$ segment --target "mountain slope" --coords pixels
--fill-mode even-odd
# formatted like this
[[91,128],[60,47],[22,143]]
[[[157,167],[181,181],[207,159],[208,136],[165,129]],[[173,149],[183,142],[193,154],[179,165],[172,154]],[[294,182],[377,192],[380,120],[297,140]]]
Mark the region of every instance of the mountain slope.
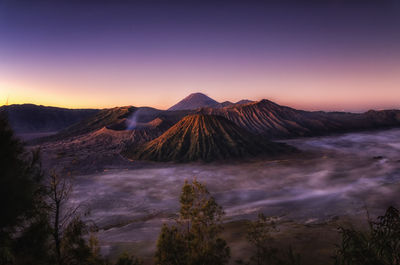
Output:
[[42,106],[31,104],[23,104],[19,105],[1,106],[0,111],[6,111],[11,125],[14,130],[17,134],[22,133],[33,133],[52,132],[59,131],[71,125],[96,114],[100,110],[94,109],[71,109],[52,107]]
[[300,136],[311,135],[315,129],[320,130],[329,124],[329,127],[333,127],[337,124],[328,120],[323,116],[309,117],[310,115],[306,111],[302,111],[279,105],[267,100],[263,100],[258,102],[222,108],[217,109],[209,108],[202,109],[200,113],[223,116],[243,128],[256,134],[266,135],[272,137],[277,137]]
[[73,137],[84,134],[94,131],[98,130],[106,126],[110,126],[121,121],[123,119],[130,116],[137,108],[128,106],[130,107],[119,107],[108,109],[104,109],[100,111],[93,116],[76,123],[69,127],[59,132],[58,134],[40,139],[37,141],[46,141],[63,140],[70,137]]
[[263,135],[274,138],[281,138],[322,135],[337,132],[345,132],[359,130],[371,129],[395,126],[400,126],[400,111],[393,110],[391,111],[370,111],[363,114],[348,113],[342,112],[313,112],[298,110],[288,107],[279,105],[273,102],[266,100],[252,103],[230,106],[222,108],[204,108],[198,111],[200,113],[225,117],[239,126],[255,134]]
[[48,141],[41,143],[40,148],[44,163],[47,168],[52,161],[57,161],[56,165],[52,165],[51,168],[67,169],[71,172],[77,171],[82,172],[87,172],[102,171],[103,169],[113,167],[119,165],[129,166],[130,161],[121,155],[121,151],[125,150],[129,146],[137,146],[158,137],[171,126],[168,122],[158,118],[147,123],[142,123],[134,129],[130,130],[116,130],[105,126],[99,129],[83,134],[53,141]]
[[236,104],[244,104],[253,103],[254,101],[246,99],[242,99],[244,100],[241,100],[235,103]]
[[259,155],[277,155],[281,153],[289,152],[293,149],[285,145],[261,140],[242,128],[222,117],[218,116],[197,114],[198,115],[190,115],[185,117],[159,137],[139,147],[127,152],[127,156],[134,159],[138,159],[160,161],[177,161],[181,162],[202,160],[209,161],[232,158],[240,158]]
[[186,115],[192,111],[164,111],[148,107],[140,107],[126,106],[124,107],[117,107],[109,109],[103,109],[96,114],[69,127],[61,131],[57,134],[39,139],[36,140],[35,143],[51,141],[65,140],[63,139],[74,137],[96,131],[104,127],[113,130],[121,131],[122,130],[133,130],[139,127],[146,127],[148,122],[152,121],[158,118],[164,121],[163,126],[159,127],[166,130]]
[[243,100],[241,100],[235,103],[229,101],[225,101],[221,103],[219,103],[219,105],[213,107],[221,108],[228,107],[232,107],[236,105],[252,103],[254,101],[252,101],[245,99]]
[[215,107],[219,105],[220,104],[216,101],[205,95],[201,93],[193,93],[191,94],[168,109],[169,110],[192,110],[197,109],[203,107]]

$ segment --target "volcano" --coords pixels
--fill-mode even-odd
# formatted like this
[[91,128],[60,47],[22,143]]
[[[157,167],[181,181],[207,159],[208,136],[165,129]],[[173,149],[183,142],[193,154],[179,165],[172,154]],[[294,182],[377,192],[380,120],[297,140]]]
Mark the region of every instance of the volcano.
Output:
[[140,160],[167,161],[185,162],[202,160],[207,162],[232,158],[237,158],[252,157],[260,155],[272,156],[292,151],[295,149],[283,144],[273,143],[257,137],[225,118],[220,116],[199,114],[186,116],[159,137],[153,140],[127,152],[127,157]]
[[257,135],[262,135],[269,138],[280,139],[309,136],[325,135],[333,133],[339,133],[400,126],[400,110],[369,111],[365,113],[353,113],[341,112],[305,111],[279,105],[271,101],[265,99],[257,102],[252,102],[220,108],[204,108],[197,110],[197,113],[222,116],[233,122],[237,125]]
[[209,97],[201,93],[193,93],[188,96],[173,106],[168,109],[169,111],[176,110],[192,110],[204,107],[218,107],[220,103]]

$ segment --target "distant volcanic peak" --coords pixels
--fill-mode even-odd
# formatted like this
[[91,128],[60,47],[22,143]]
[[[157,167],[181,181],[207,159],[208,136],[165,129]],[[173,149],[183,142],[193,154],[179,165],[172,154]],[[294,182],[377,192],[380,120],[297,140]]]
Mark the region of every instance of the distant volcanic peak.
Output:
[[242,100],[237,103],[230,105],[225,106],[219,110],[216,108],[208,107],[210,108],[203,108],[199,110],[200,113],[215,114],[219,115],[217,114],[221,111],[225,111],[222,109],[233,110],[253,109],[255,108],[259,109],[260,108],[267,110],[277,110],[286,107],[277,104],[273,102],[266,99],[265,99],[258,101],[254,101]]
[[225,101],[221,103],[220,102],[220,107],[225,107],[234,105],[235,103],[229,101]]
[[257,102],[251,102],[256,104],[258,103],[261,104],[269,104],[277,106],[281,106],[276,103],[270,100],[266,99],[263,99]]
[[233,158],[240,158],[265,154],[277,154],[283,151],[288,151],[287,146],[266,141],[259,139],[252,134],[241,128],[225,118],[220,116],[199,114],[191,115],[185,117],[159,137],[131,151],[128,155],[134,159],[138,159],[160,161],[173,161],[182,162],[202,160],[203,161],[209,161]]
[[210,98],[208,96],[202,93],[198,92],[194,93],[192,93],[185,98],[188,99],[192,99],[200,97],[206,98]]
[[168,109],[169,110],[191,110],[203,107],[215,107],[219,105],[219,103],[206,95],[201,93],[193,93],[188,96],[173,106]]
[[254,108],[261,109],[259,108],[269,111],[280,111],[286,108],[287,109],[291,109],[288,107],[282,106],[272,101],[265,99],[263,99],[259,101],[253,101],[248,103],[240,104],[236,104],[237,108]]
[[247,104],[255,102],[254,101],[246,99],[242,99],[244,100],[241,100],[235,103],[236,104]]

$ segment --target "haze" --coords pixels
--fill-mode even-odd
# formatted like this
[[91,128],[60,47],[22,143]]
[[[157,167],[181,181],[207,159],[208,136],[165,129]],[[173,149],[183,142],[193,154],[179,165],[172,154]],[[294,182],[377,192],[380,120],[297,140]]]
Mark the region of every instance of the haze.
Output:
[[[254,218],[258,212],[279,216],[287,222],[293,221],[308,225],[316,224],[324,225],[328,222],[345,216],[358,219],[357,224],[364,221],[366,207],[372,216],[379,215],[382,210],[382,205],[397,205],[397,200],[400,163],[398,154],[400,149],[399,137],[400,133],[399,128],[385,131],[344,134],[337,136],[300,139],[284,141],[308,153],[314,153],[313,156],[284,160],[244,162],[240,163],[188,164],[175,165],[168,164],[150,165],[133,169],[119,168],[100,173],[77,177],[73,202],[82,204],[92,212],[90,216],[102,230],[99,234],[105,253],[114,252],[118,244],[129,244],[137,246],[136,250],[141,256],[151,259],[159,229],[163,222],[171,222],[171,216],[179,210],[178,195],[183,181],[194,176],[206,183],[212,193],[225,210],[228,222]],[[242,256],[241,245],[244,239],[235,234],[229,245],[235,250],[233,255]],[[310,250],[312,258],[304,264],[330,264],[325,260],[316,263],[325,255]],[[330,248],[332,243],[324,243],[323,237],[318,237],[318,244],[308,242],[304,244],[318,249],[322,246]],[[325,227],[324,236],[329,235],[329,228]],[[331,231],[337,231],[335,226]]]

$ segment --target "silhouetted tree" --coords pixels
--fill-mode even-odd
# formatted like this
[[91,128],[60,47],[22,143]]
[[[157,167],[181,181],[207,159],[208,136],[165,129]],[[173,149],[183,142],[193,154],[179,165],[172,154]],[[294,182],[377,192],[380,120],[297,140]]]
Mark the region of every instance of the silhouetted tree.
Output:
[[300,255],[293,251],[292,247],[290,247],[286,250],[282,250],[274,246],[274,240],[272,234],[279,231],[277,227],[277,217],[267,217],[262,213],[260,213],[255,221],[249,221],[247,225],[247,239],[252,246],[254,250],[254,254],[250,258],[248,262],[239,261],[238,264],[242,264],[271,265],[300,265]]
[[83,221],[77,216],[69,223],[64,232],[61,241],[61,258],[62,264],[69,265],[100,265],[106,263],[101,256],[100,256],[97,243],[97,239],[93,236],[87,241],[84,236],[90,234],[90,227]]
[[156,259],[156,265],[167,265],[184,264],[188,259],[188,255],[190,254],[187,249],[188,245],[184,234],[178,231],[178,228],[175,226],[169,226],[165,224],[162,227],[157,243],[157,247],[155,255]]
[[[57,264],[62,264],[61,245],[61,241],[64,235],[65,230],[67,230],[67,226],[70,225],[69,220],[73,218],[77,208],[76,208],[70,212],[66,213],[64,207],[66,207],[72,187],[71,182],[64,177],[62,178],[54,172],[52,172],[49,177],[48,183],[49,187],[49,196],[50,216],[52,220],[52,230],[53,238],[55,246],[55,252],[56,256]],[[74,219],[71,223],[71,227],[72,226],[79,221]]]
[[139,259],[126,253],[122,253],[124,254],[121,254],[115,264],[116,265],[143,265],[143,262]]
[[271,242],[273,239],[270,234],[277,231],[275,218],[267,217],[263,214],[261,212],[258,216],[257,220],[248,223],[247,240],[253,245],[255,252],[251,258],[251,262],[258,265],[271,264],[271,262],[277,260],[277,249],[272,246]]
[[342,242],[337,246],[337,250],[335,258],[335,264],[340,265],[400,265],[400,215],[398,210],[393,207],[389,207],[384,215],[378,217],[376,222],[368,220],[369,224],[369,230],[365,231],[357,230],[352,227],[349,228],[339,227],[340,232],[342,236]]
[[180,198],[181,205],[178,219],[175,225],[170,226],[164,225],[159,236],[155,258],[157,265],[174,264],[201,265],[205,264],[214,265],[226,264],[229,260],[230,256],[230,250],[225,241],[219,237],[222,230],[222,217],[224,213],[221,206],[218,205],[215,200],[209,193],[205,186],[196,180],[191,183],[185,180]]
[[56,264],[60,265],[101,264],[103,261],[99,254],[98,241],[92,234],[88,241],[84,237],[89,235],[93,228],[83,221],[78,210],[80,205],[72,206],[69,200],[72,189],[71,177],[67,175],[62,175],[52,172],[49,177],[48,184],[48,200],[51,231],[54,244],[54,249]]
[[[0,114],[0,207],[1,211],[0,226],[0,263],[10,264],[16,262],[17,255],[15,255],[15,239],[24,232],[24,229],[37,222],[42,223],[38,220],[34,220],[38,215],[38,211],[41,208],[43,195],[41,183],[43,174],[42,174],[38,150],[28,152],[21,141],[15,137],[14,133],[9,124],[5,112],[1,111]],[[34,227],[30,227],[29,233],[33,233]]]
[[42,265],[68,265],[81,264],[89,265],[100,264],[104,262],[99,253],[98,243],[94,236],[90,237],[89,242],[84,238],[89,234],[91,227],[81,220],[76,207],[68,207],[68,201],[72,188],[69,178],[60,178],[54,171],[48,179],[44,179],[40,163],[39,150],[29,152],[25,150],[23,143],[17,139],[8,123],[5,112],[0,112],[0,205],[1,209],[0,224],[0,264],[7,264],[25,265],[29,264]]
[[33,219],[29,226],[24,229],[22,235],[15,239],[15,254],[16,252],[15,264],[27,265],[28,264],[38,264],[42,265],[49,264],[54,264],[55,260],[54,257],[53,246],[51,240],[51,233],[52,231],[49,222],[47,214],[44,210],[41,214]]

